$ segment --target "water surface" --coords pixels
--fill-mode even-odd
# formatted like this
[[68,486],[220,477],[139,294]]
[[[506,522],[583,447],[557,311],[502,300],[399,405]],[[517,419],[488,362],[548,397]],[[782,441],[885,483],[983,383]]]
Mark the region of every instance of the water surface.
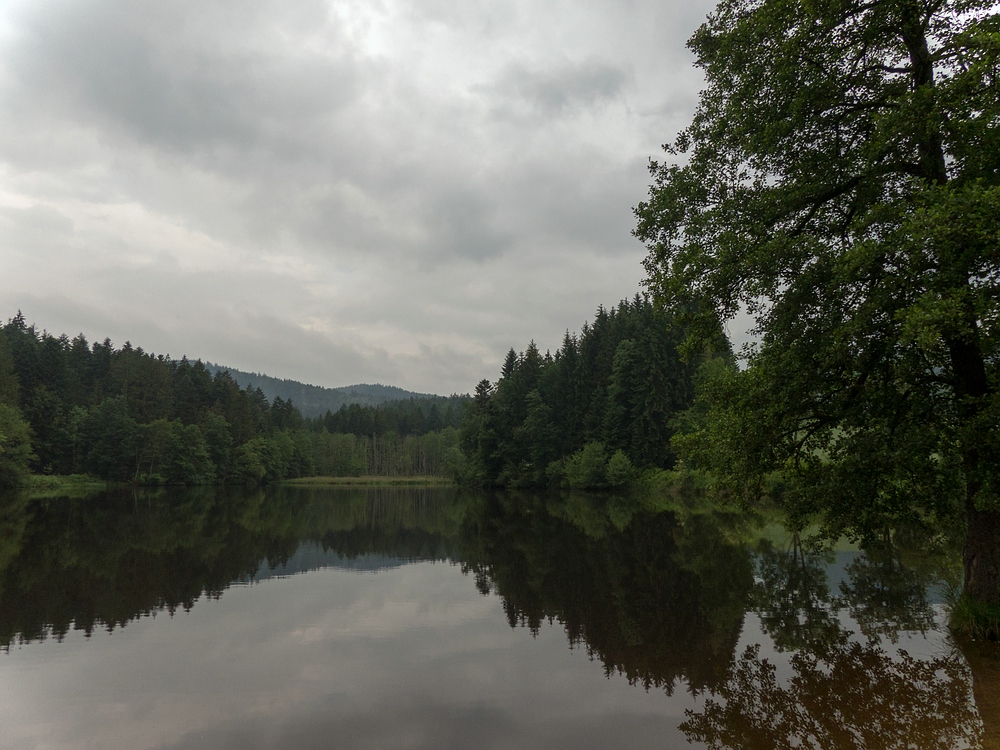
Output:
[[946,558],[922,554],[920,539],[888,549],[808,555],[782,530],[742,516],[705,510],[657,511],[623,499],[580,496],[484,495],[437,489],[273,489],[264,492],[206,491],[37,500],[7,499],[0,510],[0,748],[778,748],[989,747],[997,723],[995,658],[987,652],[958,649],[944,629],[943,593],[954,572]]

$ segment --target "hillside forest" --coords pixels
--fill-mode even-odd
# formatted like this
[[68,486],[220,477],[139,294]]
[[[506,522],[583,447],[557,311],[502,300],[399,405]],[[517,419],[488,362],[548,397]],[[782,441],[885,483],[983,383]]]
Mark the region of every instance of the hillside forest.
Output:
[[265,374],[248,372],[205,361],[205,367],[213,377],[218,371],[226,371],[243,388],[249,386],[260,389],[269,401],[279,398],[293,401],[304,417],[323,417],[327,411],[335,413],[343,406],[354,404],[365,406],[376,406],[388,402],[412,399],[434,399],[434,395],[407,391],[398,387],[379,384],[359,384],[335,388],[330,388],[302,383],[295,380],[271,377]]
[[510,350],[497,382],[481,381],[473,397],[412,397],[372,405],[346,404],[321,416],[305,417],[294,402],[277,396],[269,400],[258,386],[241,387],[227,370],[212,370],[202,362],[157,355],[129,343],[117,348],[108,340],[91,344],[82,336],[56,336],[27,323],[19,312],[0,329],[0,482],[13,486],[31,474],[87,474],[104,480],[145,484],[255,484],[311,476],[447,476],[469,485],[518,487],[626,485],[643,469],[670,467],[675,460],[670,448],[671,434],[693,403],[695,382],[706,361],[728,362],[731,358],[721,336],[714,356],[681,360],[678,349],[685,334],[640,296],[607,310],[602,307],[578,335],[567,334],[558,352],[541,354],[533,342],[520,354]]
[[256,484],[303,476],[418,475],[445,474],[449,452],[455,453],[463,399],[457,396],[402,399],[373,406],[346,405],[321,417],[305,418],[293,402],[277,397],[269,401],[258,387],[242,387],[224,370],[212,375],[203,363],[157,355],[127,343],[116,349],[109,340],[89,344],[82,334],[72,339],[38,330],[18,314],[0,329],[0,484],[18,484],[30,473],[63,475],[85,473],[106,480],[147,484]]

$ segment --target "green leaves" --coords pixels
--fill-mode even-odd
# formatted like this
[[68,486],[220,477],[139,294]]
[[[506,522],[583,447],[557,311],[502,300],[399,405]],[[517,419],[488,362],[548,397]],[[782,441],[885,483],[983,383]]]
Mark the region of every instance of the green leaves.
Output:
[[0,490],[19,486],[26,481],[29,475],[28,466],[32,455],[28,425],[21,418],[19,411],[13,406],[0,402]]
[[638,206],[636,235],[648,243],[647,283],[657,301],[686,326],[695,348],[717,324],[746,309],[756,318],[757,347],[744,355],[743,369],[717,381],[704,395],[710,406],[678,445],[690,458],[712,466],[720,479],[740,496],[753,500],[772,486],[800,519],[822,512],[828,534],[878,535],[887,523],[926,522],[955,513],[964,501],[993,493],[998,456],[995,420],[1000,302],[1000,20],[989,2],[724,0],[689,43],[707,79],[694,120],[669,150],[671,162],[653,165],[649,200]]

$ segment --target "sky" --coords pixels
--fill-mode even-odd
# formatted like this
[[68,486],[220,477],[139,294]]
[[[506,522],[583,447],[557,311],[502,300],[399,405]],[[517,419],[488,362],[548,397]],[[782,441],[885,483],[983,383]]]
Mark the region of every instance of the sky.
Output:
[[643,245],[631,235],[634,208],[649,191],[648,163],[691,120],[702,79],[684,43],[715,5],[703,0],[344,0],[0,0],[0,319],[20,311],[40,328],[194,358],[330,387],[373,381],[438,394],[470,392],[481,378],[495,379],[508,348],[557,349],[564,333],[641,289]]

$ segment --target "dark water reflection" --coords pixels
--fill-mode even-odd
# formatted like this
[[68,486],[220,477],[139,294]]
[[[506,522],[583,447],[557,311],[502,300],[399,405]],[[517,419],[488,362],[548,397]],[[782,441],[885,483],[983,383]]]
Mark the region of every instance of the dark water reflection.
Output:
[[426,489],[320,490],[277,488],[266,492],[206,491],[31,501],[9,498],[0,507],[0,669],[0,748],[83,747],[520,747],[905,748],[995,747],[1000,731],[997,655],[982,645],[957,647],[944,631],[940,581],[949,575],[948,561],[919,554],[920,540],[886,549],[807,555],[795,539],[739,515],[703,511],[658,511],[620,498],[492,496]]

